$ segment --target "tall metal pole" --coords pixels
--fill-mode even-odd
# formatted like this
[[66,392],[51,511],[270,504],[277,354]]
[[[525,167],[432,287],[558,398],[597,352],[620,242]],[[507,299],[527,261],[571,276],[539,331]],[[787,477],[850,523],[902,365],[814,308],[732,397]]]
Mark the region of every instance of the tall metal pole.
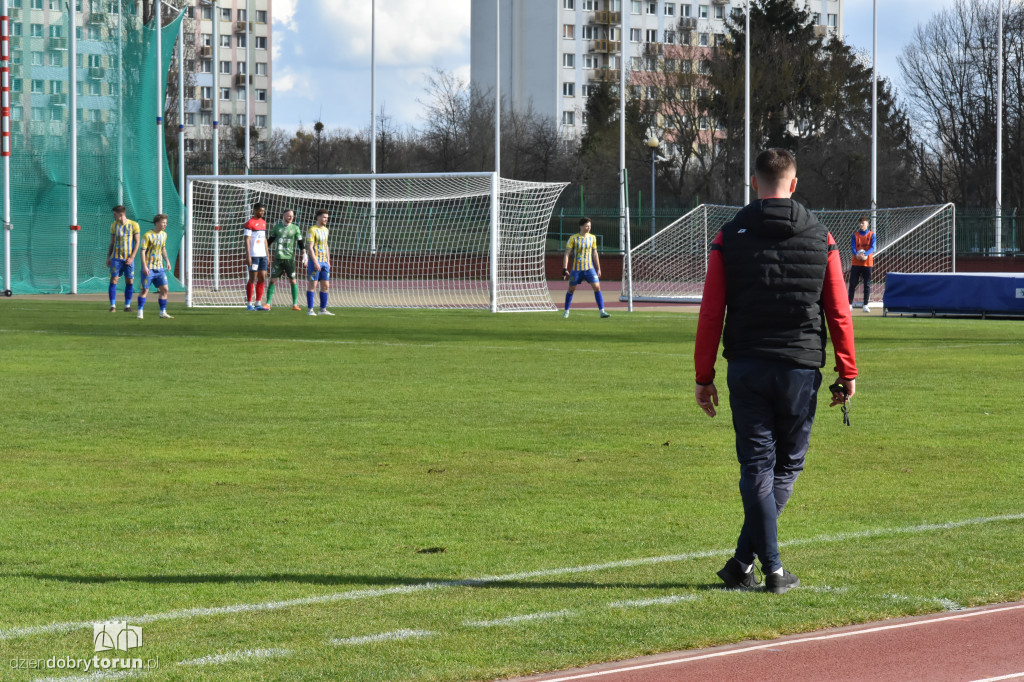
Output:
[[[215,3],[211,2],[212,14],[212,61],[212,143],[213,149],[212,153],[213,175],[219,175],[219,40],[220,7]],[[219,292],[220,284],[220,232],[221,228],[219,217],[219,184],[214,183],[214,290]]]
[[497,312],[498,280],[498,270],[500,243],[500,185],[501,177],[500,154],[501,65],[501,0],[495,0],[496,13],[495,58],[495,112],[494,116],[495,136],[495,172],[492,179],[491,194],[491,236],[490,259],[490,290],[489,295],[491,312]]
[[156,0],[154,4],[155,56],[156,80],[156,127],[157,139],[155,159],[156,169],[156,213],[163,213],[163,162],[165,142],[163,128],[163,118],[166,95],[166,89],[164,83],[164,74],[162,66],[162,14],[163,6],[161,0]]
[[872,232],[877,229],[877,144],[878,112],[878,81],[877,58],[878,29],[877,14],[877,0],[873,0],[873,36],[872,71],[872,133],[871,156],[871,224]]
[[78,233],[80,229],[78,222],[77,183],[77,80],[76,58],[77,42],[75,30],[77,13],[74,3],[68,3],[69,47],[69,98],[68,102],[70,153],[69,183],[70,215],[70,293],[77,294],[77,282],[78,276],[77,259]]
[[750,0],[746,0],[745,35],[745,104],[744,127],[744,205],[749,204],[751,200],[751,106],[751,23]]
[[124,138],[123,107],[124,98],[123,89],[124,72],[123,65],[124,46],[123,41],[123,23],[124,4],[123,0],[118,0],[118,57],[117,61],[118,75],[118,90],[117,94],[118,112],[117,128],[118,132],[118,152],[117,156],[118,170],[118,205],[124,205]]
[[[178,85],[178,190],[181,201],[182,221],[184,221],[185,209],[185,164],[184,141],[185,137],[184,88],[184,71],[183,64],[184,50],[183,46],[184,40],[184,20],[182,19],[179,28],[177,43]],[[178,259],[180,266],[179,273],[182,282],[187,283],[187,277],[185,255],[185,231],[183,228]]]
[[996,200],[995,215],[995,232],[994,247],[995,255],[1002,255],[1001,235],[1002,229],[1002,137],[1003,109],[1003,81],[1004,77],[1003,64],[1004,59],[1003,32],[1003,0],[999,0],[998,36],[997,41],[997,91],[996,95],[997,103],[996,130],[996,175],[995,196]]
[[10,173],[11,140],[10,99],[10,24],[8,14],[8,0],[0,0],[0,157],[2,161],[3,191],[3,210],[4,272],[3,293],[9,296],[12,292],[11,275],[11,202]]
[[627,304],[628,311],[632,312],[633,308],[629,222],[628,195],[628,177],[625,152],[627,80],[627,47],[629,43],[629,14],[623,5],[621,13],[620,34],[620,43],[622,47],[620,53],[620,150],[620,250],[623,256],[623,277],[627,284],[628,293]]
[[[376,23],[375,0],[371,4],[371,124],[370,147],[370,173],[375,175],[377,170],[376,159],[376,116],[375,112],[376,92],[376,76],[375,63],[376,41]],[[376,180],[371,178],[370,235],[370,253],[376,253],[376,215],[377,211],[376,194]]]
[[501,173],[500,154],[501,132],[500,128],[501,120],[501,5],[501,0],[496,0],[496,37],[495,41],[496,49],[496,75],[495,98],[495,171],[500,179]]
[[246,19],[245,26],[246,43],[245,50],[245,116],[244,145],[244,174],[249,176],[250,170],[250,132],[252,124],[250,118],[251,111],[250,98],[251,66],[251,48],[250,44],[252,37],[250,28],[253,24],[250,18],[250,1],[246,0],[245,5],[246,10],[245,15]]
[[655,164],[656,160],[657,146],[652,146],[651,151],[651,215],[650,219],[651,227],[651,237],[653,238],[656,232],[655,217],[656,206],[655,197],[655,175],[656,169]]

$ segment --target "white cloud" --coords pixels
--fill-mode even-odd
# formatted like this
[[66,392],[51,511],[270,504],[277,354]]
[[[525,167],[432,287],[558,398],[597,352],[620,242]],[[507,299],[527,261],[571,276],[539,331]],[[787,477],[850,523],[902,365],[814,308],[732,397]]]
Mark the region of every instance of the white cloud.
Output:
[[297,27],[295,23],[295,16],[297,8],[297,0],[275,0],[273,7],[273,20],[276,24],[280,24],[280,27],[290,31],[297,31]]
[[288,73],[281,75],[276,75],[274,79],[274,89],[278,92],[291,92],[295,86],[295,75]]

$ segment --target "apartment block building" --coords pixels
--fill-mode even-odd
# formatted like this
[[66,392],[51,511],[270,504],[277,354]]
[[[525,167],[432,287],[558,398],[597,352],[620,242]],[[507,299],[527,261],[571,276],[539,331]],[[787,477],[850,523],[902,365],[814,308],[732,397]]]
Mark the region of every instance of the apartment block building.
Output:
[[[557,121],[564,138],[576,137],[583,134],[585,99],[594,83],[609,79],[617,84],[623,60],[634,75],[640,71],[652,51],[674,50],[671,46],[713,47],[725,41],[727,18],[734,12],[743,13],[747,0],[698,0],[691,2],[660,0],[506,0],[501,3],[500,35],[494,0],[471,0],[471,83],[482,91],[494,90],[496,82],[496,40],[500,40],[501,93],[506,105],[521,111],[531,107],[536,113]],[[797,0],[809,13],[819,35],[843,35],[842,0]],[[644,82],[632,76],[629,83]]]
[[[216,8],[205,0],[189,0],[183,32],[185,53],[185,102],[186,152],[210,151],[211,147],[215,98],[218,106],[218,123],[222,131],[246,127],[246,80],[249,86],[249,124],[256,132],[255,144],[269,136],[272,126],[272,29],[271,0],[249,0],[248,15],[245,0],[216,0]],[[217,22],[217,50],[214,49],[214,18]],[[248,63],[246,57],[246,41],[250,41]]]

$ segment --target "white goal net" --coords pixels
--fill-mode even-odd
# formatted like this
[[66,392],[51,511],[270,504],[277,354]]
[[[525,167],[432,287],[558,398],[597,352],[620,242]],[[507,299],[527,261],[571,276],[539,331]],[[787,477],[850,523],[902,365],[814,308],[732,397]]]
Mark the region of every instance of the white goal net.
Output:
[[[188,182],[186,285],[188,305],[206,307],[236,307],[245,305],[246,265],[242,232],[256,202],[265,205],[269,230],[287,209],[293,210],[304,237],[319,209],[329,210],[328,228],[331,271],[329,306],[351,307],[478,308],[500,311],[553,310],[544,270],[545,244],[553,207],[565,184],[526,182],[497,178],[493,172],[464,174],[235,176],[197,176]],[[291,304],[290,287],[278,286],[271,305]],[[300,284],[306,281],[306,271],[296,253],[296,277]]]
[[[701,205],[630,250],[629,279],[623,285],[622,300],[665,302],[701,302],[710,245],[722,226],[737,214],[741,207],[714,205]],[[955,272],[954,208],[952,204],[910,207],[876,209],[874,213],[876,248],[872,278],[872,300],[882,300],[885,288],[885,273],[890,272],[913,273]],[[814,211],[820,222],[829,229],[839,246],[844,273],[848,274],[852,257],[850,241],[861,217],[872,217],[871,209],[838,211],[824,210]]]

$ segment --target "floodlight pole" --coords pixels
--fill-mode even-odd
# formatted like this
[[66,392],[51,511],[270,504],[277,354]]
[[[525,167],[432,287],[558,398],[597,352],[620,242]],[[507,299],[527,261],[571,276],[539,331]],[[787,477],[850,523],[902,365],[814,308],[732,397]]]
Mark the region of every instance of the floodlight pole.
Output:
[[623,278],[628,284],[627,307],[629,312],[633,311],[631,261],[629,227],[628,190],[628,175],[626,165],[625,131],[626,127],[627,65],[628,61],[626,51],[629,44],[629,13],[623,9],[621,13],[620,58],[620,176],[620,247],[623,257]]
[[750,0],[746,0],[745,33],[745,105],[744,128],[744,205],[750,204],[751,182],[751,125],[750,121],[751,115],[751,31]]
[[156,213],[163,213],[163,153],[164,147],[163,120],[164,106],[166,95],[162,65],[162,4],[159,0],[155,3],[154,11],[155,52],[156,84],[156,126],[157,140],[155,157],[156,171]]
[[[219,175],[219,42],[220,7],[214,2],[206,0],[211,5],[212,27],[212,83],[212,155],[213,175]],[[214,193],[214,261],[213,265],[214,275],[214,290],[219,292],[220,284],[220,232],[221,228],[219,217],[219,185],[215,184],[213,189]]]
[[118,89],[117,93],[118,107],[118,119],[117,123],[118,135],[118,205],[124,205],[124,142],[123,133],[124,129],[123,120],[123,54],[124,50],[123,37],[123,25],[124,1],[118,0],[118,59],[117,63],[118,73]]
[[499,256],[500,220],[500,184],[501,178],[500,155],[500,125],[501,91],[501,0],[495,0],[496,14],[495,57],[496,76],[495,83],[495,116],[494,120],[495,132],[495,171],[492,179],[491,196],[491,222],[490,259],[490,290],[489,295],[491,312],[497,312],[497,287]]
[[76,62],[77,40],[75,30],[77,12],[74,3],[68,3],[69,47],[69,93],[68,100],[70,157],[69,180],[70,215],[70,294],[77,294],[78,270],[77,266],[78,236],[80,229],[78,222],[77,171],[77,95]]
[[[371,5],[371,122],[370,147],[370,175],[375,175],[377,171],[376,156],[376,116],[375,112],[376,104],[376,64],[375,60],[376,48],[376,1],[372,0]],[[370,206],[370,253],[376,253],[376,215],[377,211],[376,192],[376,179],[371,179],[370,186],[371,201]]]
[[1003,32],[1003,0],[999,0],[999,10],[997,48],[997,88],[996,145],[995,226],[994,253],[1001,256],[1002,250],[1001,236],[1002,230],[1002,137],[1003,101],[1003,82],[1004,76],[1003,63],[1004,59]]
[[877,152],[878,96],[877,46],[878,38],[877,5],[877,0],[873,0],[873,36],[872,69],[872,133],[871,156],[871,226],[873,232],[877,229]]
[[4,276],[3,293],[8,296],[12,294],[11,271],[11,207],[10,168],[11,144],[10,94],[10,24],[8,14],[8,0],[0,0],[0,99],[0,159],[2,159],[3,195]]
[[[177,47],[178,75],[178,133],[177,137],[178,145],[178,189],[181,202],[182,215],[184,220],[185,206],[185,165],[184,142],[185,121],[184,104],[184,73],[183,64],[184,50],[183,46],[184,38],[184,22],[183,18],[179,28]],[[185,262],[185,231],[183,230],[179,252],[180,274],[182,281],[185,281],[186,274],[184,266]]]
[[[250,138],[251,122],[250,85],[251,77],[250,73],[251,48],[250,44],[252,39],[250,8],[250,0],[245,1],[245,34],[246,38],[245,55],[245,119],[244,142],[244,174],[248,176],[250,172]],[[246,194],[248,194],[248,185],[246,185]]]

